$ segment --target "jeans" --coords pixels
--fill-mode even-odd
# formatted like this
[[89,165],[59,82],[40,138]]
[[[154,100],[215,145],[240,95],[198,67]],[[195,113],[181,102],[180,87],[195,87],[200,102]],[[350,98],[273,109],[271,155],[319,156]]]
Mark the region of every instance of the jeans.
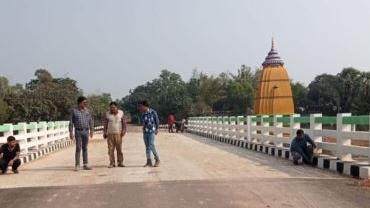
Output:
[[298,162],[298,160],[302,158],[304,163],[309,164],[313,163],[312,162],[313,150],[312,146],[306,146],[308,147],[304,149],[300,148],[292,151],[292,155],[293,159],[294,162]]
[[[2,159],[0,159],[0,167],[2,171],[2,173],[5,173],[8,169],[8,165],[9,161]],[[12,166],[12,170],[17,170],[21,163],[21,160],[20,159],[16,159],[16,161],[15,159]]]
[[154,145],[155,138],[155,134],[153,133],[144,133],[144,141],[146,149],[146,155],[148,160],[152,159],[151,158],[151,152],[153,153],[155,160],[159,160],[159,156],[156,150],[155,143]]
[[80,166],[80,160],[81,150],[82,148],[83,156],[83,164],[86,165],[88,164],[88,154],[87,147],[89,139],[89,131],[80,131],[76,130],[75,133],[76,144],[75,159],[75,164],[76,166]]

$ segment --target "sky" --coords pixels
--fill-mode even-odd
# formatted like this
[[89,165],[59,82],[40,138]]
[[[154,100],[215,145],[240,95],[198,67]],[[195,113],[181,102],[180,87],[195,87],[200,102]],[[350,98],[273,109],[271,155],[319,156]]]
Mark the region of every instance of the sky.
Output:
[[308,85],[316,75],[324,73],[337,74],[345,67],[354,67],[362,71],[370,71],[370,1],[366,0],[349,1],[345,0],[184,0],[67,0],[60,1],[41,0],[0,0],[0,75],[8,78],[12,84],[25,83],[34,77],[35,70],[41,68],[47,69],[56,77],[70,77],[78,81],[78,85],[86,94],[103,93],[111,93],[114,99],[127,95],[130,90],[157,77],[163,68],[179,74],[186,80],[190,79],[193,69],[214,75],[227,71],[235,73],[242,64],[255,68],[260,67],[271,47],[271,38],[274,37],[276,47],[285,64],[291,79]]

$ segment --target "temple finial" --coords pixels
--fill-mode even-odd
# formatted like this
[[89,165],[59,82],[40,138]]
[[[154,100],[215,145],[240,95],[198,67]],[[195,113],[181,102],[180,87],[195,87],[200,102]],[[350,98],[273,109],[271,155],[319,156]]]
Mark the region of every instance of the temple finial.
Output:
[[274,50],[275,48],[274,38],[272,36],[272,44],[271,49]]

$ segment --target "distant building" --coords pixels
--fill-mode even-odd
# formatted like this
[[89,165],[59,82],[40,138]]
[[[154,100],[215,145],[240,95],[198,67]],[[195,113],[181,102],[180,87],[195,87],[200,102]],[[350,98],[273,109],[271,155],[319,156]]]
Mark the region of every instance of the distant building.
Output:
[[282,115],[294,114],[294,107],[292,94],[290,82],[287,71],[282,60],[275,49],[274,40],[272,40],[272,45],[271,49],[262,65],[263,67],[256,96],[254,108],[254,113],[258,115],[271,115],[284,114]]

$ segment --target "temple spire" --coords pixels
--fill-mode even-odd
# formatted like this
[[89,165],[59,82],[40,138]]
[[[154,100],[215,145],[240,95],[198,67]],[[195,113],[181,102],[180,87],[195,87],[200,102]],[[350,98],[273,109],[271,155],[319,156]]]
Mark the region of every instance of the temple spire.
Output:
[[282,60],[278,54],[277,50],[275,48],[275,42],[273,37],[272,36],[271,45],[271,49],[262,65],[263,67],[272,66],[280,65],[283,66],[284,64],[283,60]]

